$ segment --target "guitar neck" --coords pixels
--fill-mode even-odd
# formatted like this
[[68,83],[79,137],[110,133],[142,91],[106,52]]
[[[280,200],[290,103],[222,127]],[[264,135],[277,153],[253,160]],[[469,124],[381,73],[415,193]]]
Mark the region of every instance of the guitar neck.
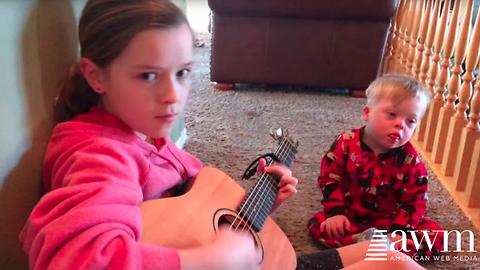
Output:
[[[262,173],[246,196],[240,207],[239,212],[242,217],[248,221],[257,232],[261,230],[272,208],[279,189],[278,185],[280,180],[279,175],[267,173]],[[295,144],[288,137],[284,137],[274,153],[286,167],[291,167],[296,155],[297,151]],[[273,159],[266,162],[268,166],[273,164]]]

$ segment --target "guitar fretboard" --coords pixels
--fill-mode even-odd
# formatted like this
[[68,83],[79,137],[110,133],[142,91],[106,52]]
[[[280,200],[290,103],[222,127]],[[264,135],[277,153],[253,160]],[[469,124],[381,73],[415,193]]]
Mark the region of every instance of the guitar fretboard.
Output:
[[[271,210],[279,189],[278,184],[280,179],[276,174],[262,173],[255,183],[252,189],[248,193],[241,205],[239,211],[240,215],[253,227],[256,232],[260,231],[264,224],[267,217]],[[290,138],[286,137],[282,139],[282,140],[274,153],[283,163],[285,166],[290,167],[294,161],[297,151],[295,145]],[[274,161],[268,161],[266,165],[271,165]]]

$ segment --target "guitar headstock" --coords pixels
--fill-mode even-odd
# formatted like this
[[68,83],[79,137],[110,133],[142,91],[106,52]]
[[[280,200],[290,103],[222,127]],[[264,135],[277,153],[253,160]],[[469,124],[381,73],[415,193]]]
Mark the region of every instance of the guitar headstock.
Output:
[[270,130],[270,134],[274,139],[280,143],[285,140],[287,140],[294,148],[298,148],[299,144],[297,140],[297,142],[293,142],[291,138],[289,137],[288,130],[280,128],[279,128],[275,130]]

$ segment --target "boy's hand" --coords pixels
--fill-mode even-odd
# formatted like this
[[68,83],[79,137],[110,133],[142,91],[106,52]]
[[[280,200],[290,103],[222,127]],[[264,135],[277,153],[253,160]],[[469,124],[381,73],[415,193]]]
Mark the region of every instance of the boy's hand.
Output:
[[296,186],[298,182],[297,178],[292,177],[292,174],[290,169],[281,164],[275,164],[266,168],[266,160],[262,158],[259,162],[259,165],[257,169],[257,173],[265,172],[268,173],[272,173],[280,176],[279,191],[277,196],[273,204],[272,209],[270,213],[275,212],[281,204],[290,199],[297,193]]
[[345,230],[349,231],[350,227],[350,222],[346,216],[342,215],[337,215],[326,219],[320,226],[320,231],[322,232],[326,232],[329,238],[332,238],[339,239],[345,235]]

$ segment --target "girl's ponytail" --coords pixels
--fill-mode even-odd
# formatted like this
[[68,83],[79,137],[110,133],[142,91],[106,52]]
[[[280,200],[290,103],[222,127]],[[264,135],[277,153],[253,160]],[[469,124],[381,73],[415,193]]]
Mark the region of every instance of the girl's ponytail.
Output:
[[61,85],[59,93],[54,104],[54,119],[56,123],[67,121],[79,114],[86,113],[94,106],[97,105],[99,95],[95,92],[93,90],[88,83],[81,72],[77,63],[70,68]]

